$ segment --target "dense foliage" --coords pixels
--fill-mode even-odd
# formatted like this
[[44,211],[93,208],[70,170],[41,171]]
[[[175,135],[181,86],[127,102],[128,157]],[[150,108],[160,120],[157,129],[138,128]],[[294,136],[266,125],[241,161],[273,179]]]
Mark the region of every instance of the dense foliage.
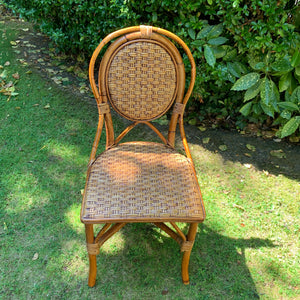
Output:
[[282,137],[299,135],[300,115],[300,10],[298,0],[189,0],[149,0],[145,1],[127,0],[5,0],[8,6],[22,15],[37,22],[42,30],[51,37],[61,50],[68,52],[90,54],[102,37],[116,29],[130,25],[149,24],[169,29],[184,39],[192,50],[197,66],[197,80],[190,109],[195,123],[202,121],[204,117],[212,117],[223,121],[233,119],[240,128],[251,122],[278,128],[277,136]]

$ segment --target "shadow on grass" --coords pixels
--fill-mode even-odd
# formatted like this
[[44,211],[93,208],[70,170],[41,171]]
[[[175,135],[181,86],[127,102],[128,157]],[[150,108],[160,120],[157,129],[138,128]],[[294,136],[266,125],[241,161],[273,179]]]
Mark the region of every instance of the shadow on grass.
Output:
[[[217,129],[209,129],[203,132],[197,129],[197,127],[188,125],[186,128],[188,142],[196,144],[211,152],[218,152],[225,161],[239,162],[242,164],[251,164],[261,171],[267,171],[271,174],[278,175],[280,174],[292,179],[300,180],[300,164],[294,163],[300,160],[300,156],[299,145],[289,143],[284,141],[280,142],[276,142],[271,139],[264,139],[260,137],[254,137],[240,134],[236,131]],[[222,145],[226,145],[227,149],[226,151],[221,151],[218,147]],[[254,151],[248,150],[247,145],[251,147]],[[209,139],[208,143],[203,142],[204,139]],[[277,154],[280,157],[276,157]]]
[[151,224],[128,224],[120,233],[122,247],[113,254],[114,244],[121,241],[117,238],[108,248],[100,249],[100,254],[97,258],[98,266],[96,290],[105,289],[108,296],[116,295],[116,286],[130,283],[130,286],[124,287],[124,291],[139,291],[145,295],[159,295],[163,289],[168,290],[169,297],[176,299],[187,297],[187,299],[214,299],[218,298],[235,299],[252,299],[259,298],[254,282],[249,271],[245,257],[245,251],[249,248],[276,247],[269,239],[252,238],[246,239],[236,239],[224,236],[216,232],[204,224],[200,225],[201,229],[197,236],[190,263],[190,278],[191,282],[189,286],[182,285],[180,272],[181,254],[177,245],[171,238],[165,236]]

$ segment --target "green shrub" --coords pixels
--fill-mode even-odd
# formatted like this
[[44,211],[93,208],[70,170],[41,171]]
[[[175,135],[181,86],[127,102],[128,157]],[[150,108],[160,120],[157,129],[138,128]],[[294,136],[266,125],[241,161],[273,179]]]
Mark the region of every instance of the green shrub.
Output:
[[267,55],[259,57],[249,57],[249,63],[254,72],[249,73],[239,78],[231,89],[237,91],[246,90],[244,97],[244,102],[246,102],[239,111],[245,116],[256,115],[258,119],[265,115],[273,118],[277,117],[273,124],[280,125],[280,130],[276,133],[280,137],[285,137],[291,135],[298,129],[300,122],[300,53],[297,48],[291,57],[284,51],[282,57],[277,58],[269,52]]
[[96,0],[92,1],[78,0],[5,0],[9,7],[16,10],[23,16],[37,22],[42,30],[65,52],[90,55],[93,49],[105,35],[119,28],[139,24],[147,24],[162,27],[174,32],[184,40],[191,49],[197,65],[197,79],[191,104],[192,118],[202,120],[206,115],[223,119],[239,119],[239,126],[245,124],[244,120],[263,123],[267,120],[274,120],[273,125],[279,127],[278,136],[283,137],[296,133],[299,126],[299,96],[300,70],[299,56],[300,42],[299,34],[300,12],[295,0],[250,0],[150,0],[142,1],[130,0]]
[[118,28],[130,25],[131,21],[127,20],[134,20],[134,15],[130,13],[123,1],[117,0],[100,1],[100,0],[91,1],[77,0],[6,0],[12,9],[16,8],[20,15],[38,23],[42,31],[51,37],[51,38],[61,50],[71,53],[85,52],[90,54],[95,47],[104,36]]

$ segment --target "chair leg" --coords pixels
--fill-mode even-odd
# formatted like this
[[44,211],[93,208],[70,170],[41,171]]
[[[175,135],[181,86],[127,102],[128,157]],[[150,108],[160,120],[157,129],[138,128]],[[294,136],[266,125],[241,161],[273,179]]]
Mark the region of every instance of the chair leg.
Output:
[[[96,255],[89,254],[89,275],[88,284],[91,288],[92,287],[95,285],[96,279],[97,268]],[[93,224],[85,224],[86,240],[87,243],[89,244],[93,244],[94,242],[94,235]]]
[[198,223],[191,223],[189,229],[187,236],[187,242],[188,242],[190,246],[188,249],[184,250],[182,261],[182,280],[185,285],[188,285],[189,283],[189,275],[188,271],[190,256],[197,231],[198,225]]

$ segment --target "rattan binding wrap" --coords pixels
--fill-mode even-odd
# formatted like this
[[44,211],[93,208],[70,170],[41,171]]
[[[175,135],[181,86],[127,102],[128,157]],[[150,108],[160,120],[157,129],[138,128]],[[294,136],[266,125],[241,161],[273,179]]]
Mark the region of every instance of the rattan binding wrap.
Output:
[[166,221],[203,221],[204,215],[200,191],[192,165],[188,159],[171,148],[162,144],[142,142],[123,143],[106,151],[99,156],[91,167],[85,197],[82,219],[85,223],[99,223],[123,221],[127,222]]
[[98,255],[100,252],[100,248],[98,244],[97,243],[95,244],[90,244],[88,243],[86,244],[88,253],[92,255]]
[[107,71],[107,83],[109,100],[116,111],[127,119],[134,120],[151,120],[156,118],[166,112],[173,102],[175,98],[177,87],[176,82],[177,78],[176,73],[176,66],[170,53],[160,45],[153,41],[140,40],[128,42],[119,49],[112,58]]

